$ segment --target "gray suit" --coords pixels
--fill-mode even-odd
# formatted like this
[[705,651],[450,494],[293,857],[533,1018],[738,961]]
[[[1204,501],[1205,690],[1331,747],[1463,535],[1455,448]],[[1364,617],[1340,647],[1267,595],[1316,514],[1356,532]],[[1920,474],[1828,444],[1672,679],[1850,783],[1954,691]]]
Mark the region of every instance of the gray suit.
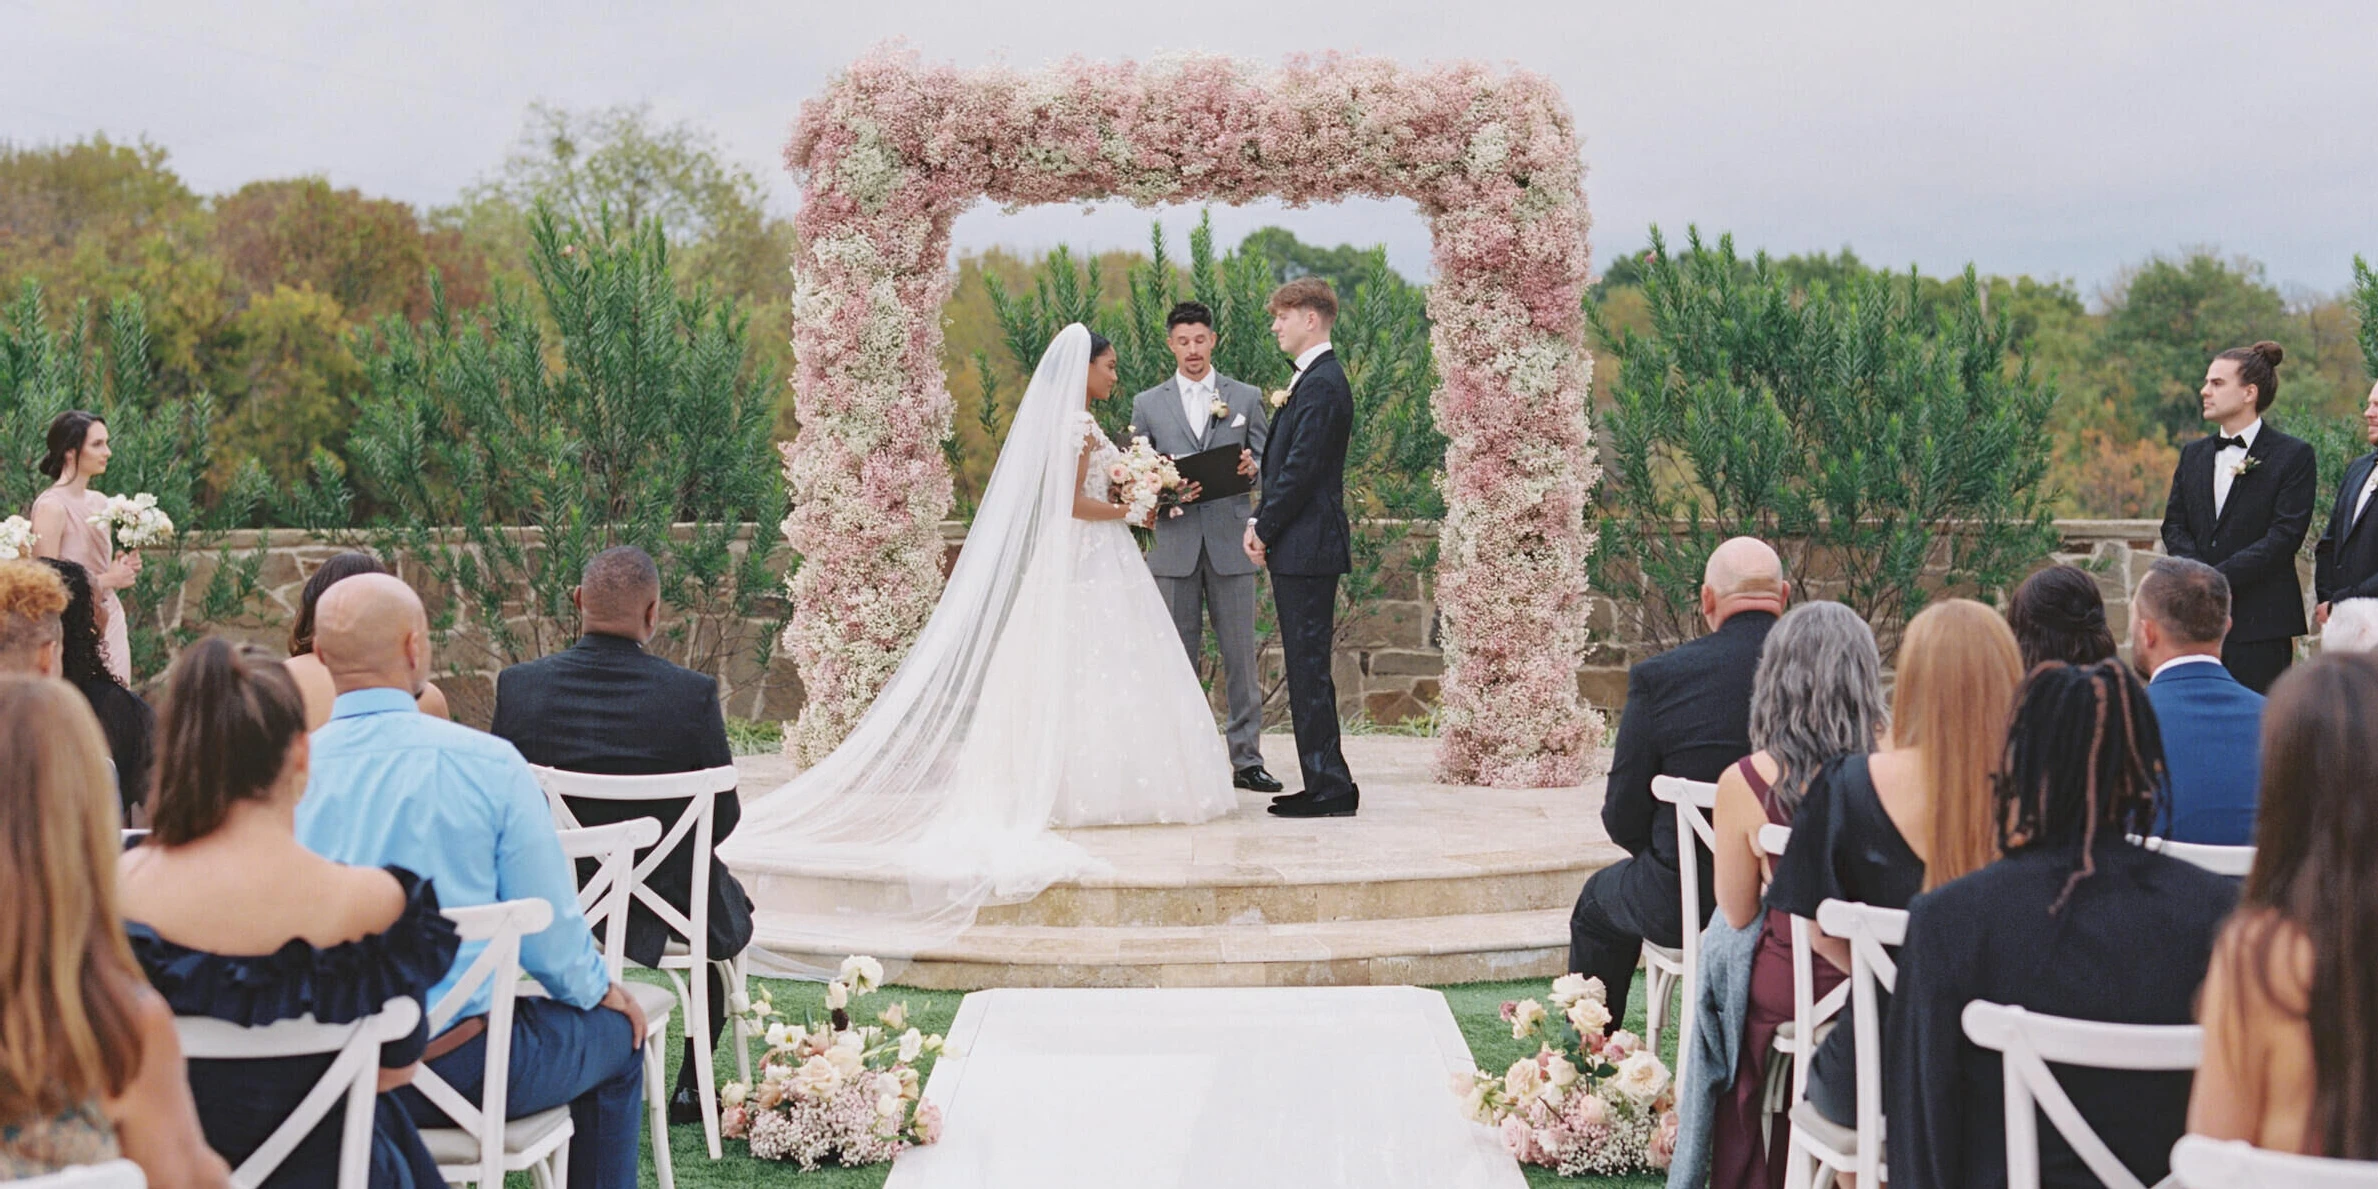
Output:
[[[1193,666],[1203,651],[1203,620],[1210,614],[1223,661],[1230,713],[1226,734],[1234,770],[1259,765],[1262,698],[1257,676],[1255,638],[1256,566],[1244,553],[1243,538],[1251,513],[1251,497],[1239,495],[1191,505],[1178,517],[1158,517],[1147,562],[1170,609]],[[1133,434],[1147,437],[1158,452],[1177,457],[1227,445],[1243,446],[1261,459],[1268,433],[1263,396],[1257,388],[1215,372],[1217,396],[1229,403],[1229,417],[1210,417],[1204,434],[1195,433],[1182,404],[1176,376],[1134,397]]]

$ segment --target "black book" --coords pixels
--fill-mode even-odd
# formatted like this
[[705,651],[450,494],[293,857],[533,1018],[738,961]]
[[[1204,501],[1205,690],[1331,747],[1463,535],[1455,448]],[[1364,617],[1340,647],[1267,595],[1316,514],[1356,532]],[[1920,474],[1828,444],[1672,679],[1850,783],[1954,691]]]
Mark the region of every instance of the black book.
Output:
[[1243,446],[1232,444],[1173,458],[1175,468],[1186,482],[1199,484],[1201,491],[1198,499],[1187,503],[1200,503],[1247,493],[1253,489],[1253,481],[1238,471]]

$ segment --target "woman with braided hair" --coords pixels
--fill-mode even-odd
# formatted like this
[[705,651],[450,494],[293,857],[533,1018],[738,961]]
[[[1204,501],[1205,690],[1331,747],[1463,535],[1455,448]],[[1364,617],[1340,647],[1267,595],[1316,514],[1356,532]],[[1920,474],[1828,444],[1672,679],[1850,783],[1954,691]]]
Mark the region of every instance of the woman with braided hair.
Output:
[[[1961,1018],[1967,1002],[1984,1000],[2068,1018],[2139,1024],[2189,1024],[2219,928],[2239,897],[2232,881],[2128,841],[2153,826],[2165,773],[2161,736],[2144,687],[2118,660],[2085,665],[2043,664],[2018,689],[2004,753],[1992,781],[2002,859],[1913,899],[1884,1053],[1889,1158],[1894,1189],[2006,1184],[2000,1057],[1965,1041]],[[2184,1129],[2190,1090],[2189,1074],[2060,1069],[2062,1087],[2109,1148],[2143,1183],[2157,1183],[2167,1174],[2169,1151]],[[2039,1128],[2042,1186],[2077,1189],[2100,1184],[2053,1128]]]

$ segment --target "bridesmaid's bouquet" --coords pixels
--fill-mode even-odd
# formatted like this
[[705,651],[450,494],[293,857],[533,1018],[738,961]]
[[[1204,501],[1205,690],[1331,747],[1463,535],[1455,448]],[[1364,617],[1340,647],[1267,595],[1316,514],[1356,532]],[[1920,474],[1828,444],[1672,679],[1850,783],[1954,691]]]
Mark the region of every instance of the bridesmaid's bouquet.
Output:
[[30,556],[38,537],[29,520],[21,516],[10,516],[0,522],[0,560],[14,560]]
[[922,1055],[945,1051],[945,1039],[909,1026],[905,1002],[878,1013],[876,1024],[854,1026],[848,1008],[850,1001],[875,991],[884,973],[876,959],[854,955],[842,964],[839,977],[826,985],[827,1021],[797,1024],[781,1019],[764,987],[749,1001],[735,1004],[747,1027],[764,1033],[767,1047],[755,1082],[727,1081],[720,1090],[722,1136],[747,1140],[756,1159],[797,1162],[804,1171],[814,1171],[829,1159],[848,1168],[884,1162],[910,1146],[937,1142],[943,1124],[938,1106],[920,1099],[920,1077],[913,1065]]
[[1516,1061],[1500,1078],[1480,1071],[1457,1076],[1454,1089],[1468,1118],[1496,1129],[1507,1150],[1520,1162],[1552,1168],[1563,1176],[1616,1175],[1667,1168],[1674,1154],[1678,1124],[1670,1072],[1643,1040],[1624,1030],[1606,1031],[1612,1022],[1601,981],[1571,974],[1554,981],[1549,997],[1557,1018],[1535,999],[1504,1003],[1501,1013],[1516,1040],[1551,1032],[1535,1056]]
[[1121,458],[1109,465],[1110,489],[1117,500],[1128,506],[1127,521],[1151,528],[1158,511],[1169,511],[1170,516],[1180,516],[1187,485],[1170,457],[1156,452],[1146,436],[1137,436]]
[[156,496],[145,492],[130,496],[110,496],[102,513],[89,517],[91,523],[110,536],[118,548],[134,551],[162,546],[171,540],[176,530],[169,516],[157,506]]

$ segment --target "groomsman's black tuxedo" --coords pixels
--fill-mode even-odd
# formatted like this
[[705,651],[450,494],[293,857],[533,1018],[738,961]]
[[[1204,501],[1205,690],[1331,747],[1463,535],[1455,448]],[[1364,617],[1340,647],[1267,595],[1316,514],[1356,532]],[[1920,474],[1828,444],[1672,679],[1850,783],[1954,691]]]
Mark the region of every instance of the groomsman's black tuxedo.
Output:
[[2326,529],[2315,547],[2315,602],[2332,604],[2345,599],[2378,597],[2378,526],[2371,525],[2373,511],[2378,511],[2378,496],[2358,519],[2355,507],[2374,467],[2378,467],[2378,450],[2350,463],[2339,486]]
[[2206,436],[2182,447],[2161,529],[2166,554],[2212,564],[2230,582],[2233,625],[2224,645],[2222,661],[2240,682],[2261,693],[2293,662],[2293,638],[2306,632],[2307,619],[2294,559],[2308,531],[2317,485],[2315,455],[2309,444],[2278,431],[2267,420],[2260,425],[2246,453],[2252,467],[2235,478],[2220,512],[2215,511],[2214,478],[2220,435]]
[[1320,806],[1334,813],[1355,811],[1358,792],[1341,750],[1337,700],[1332,674],[1335,603],[1339,579],[1350,570],[1350,531],[1343,500],[1343,475],[1353,416],[1351,388],[1333,351],[1323,351],[1297,379],[1287,401],[1274,416],[1260,468],[1264,488],[1252,528],[1263,545],[1271,577],[1304,787],[1299,809],[1276,803],[1273,811],[1299,817]]

